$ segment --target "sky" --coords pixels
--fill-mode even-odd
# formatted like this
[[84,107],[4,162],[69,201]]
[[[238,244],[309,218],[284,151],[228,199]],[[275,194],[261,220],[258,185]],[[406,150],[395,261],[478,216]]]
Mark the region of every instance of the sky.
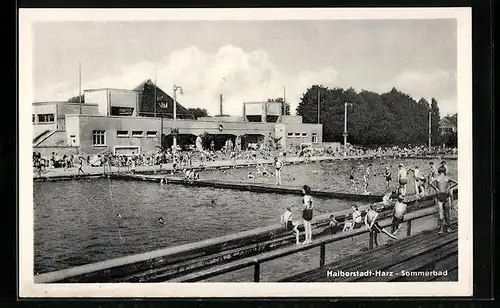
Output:
[[220,94],[224,96],[223,114],[241,115],[243,102],[282,97],[284,92],[293,112],[305,91],[315,83],[330,87],[353,88],[357,91],[368,90],[383,93],[395,87],[417,100],[423,97],[429,101],[433,96],[438,101],[441,115],[456,113],[457,107],[457,25],[455,19],[420,19],[416,20],[288,20],[266,21],[161,21],[36,22],[33,27],[33,76],[35,101],[62,100],[78,95],[78,62],[82,65],[82,89],[99,88],[120,88],[131,89],[146,79],[156,80],[157,85],[171,96],[173,84],[182,85],[184,94],[177,97],[183,106],[206,108],[211,115],[218,115]]

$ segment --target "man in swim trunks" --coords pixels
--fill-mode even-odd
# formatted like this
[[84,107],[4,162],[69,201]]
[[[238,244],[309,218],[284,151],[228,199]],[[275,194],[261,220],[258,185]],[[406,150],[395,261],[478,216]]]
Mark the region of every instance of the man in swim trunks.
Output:
[[407,205],[402,201],[404,200],[402,195],[399,195],[396,202],[394,206],[393,219],[391,228],[391,232],[394,236],[395,235],[399,232],[400,227],[400,223],[403,222],[404,218],[404,214],[405,214],[407,209]]
[[283,167],[283,162],[277,157],[275,157],[274,160],[275,169],[276,185],[282,185],[281,175],[281,171]]
[[398,175],[399,189],[399,193],[404,196],[406,193],[406,186],[408,182],[407,171],[404,167],[403,164],[400,163],[398,166]]
[[379,213],[375,210],[374,205],[370,205],[370,207],[365,216],[365,220],[364,221],[365,225],[370,232],[373,237],[375,246],[378,246],[378,235],[381,231],[382,232],[394,239],[398,238],[387,231],[379,225],[377,220]]
[[288,230],[293,230],[295,234],[296,238],[296,245],[300,244],[299,237],[298,223],[294,223],[293,221],[292,212],[290,207],[287,207],[286,211],[282,214],[280,221],[282,222],[280,223],[286,226],[284,227]]
[[414,170],[414,175],[415,179],[417,182],[417,193],[421,195],[423,195],[425,191],[424,188],[425,178],[420,171],[419,167],[415,165]]
[[446,174],[446,169],[441,166],[438,170],[438,176],[429,184],[436,192],[436,202],[438,207],[439,215],[439,221],[438,225],[440,234],[444,232],[444,222],[446,222],[447,227],[446,232],[452,232],[450,227],[451,223],[450,211],[451,203],[449,198],[451,189],[458,185],[456,181],[449,178]]

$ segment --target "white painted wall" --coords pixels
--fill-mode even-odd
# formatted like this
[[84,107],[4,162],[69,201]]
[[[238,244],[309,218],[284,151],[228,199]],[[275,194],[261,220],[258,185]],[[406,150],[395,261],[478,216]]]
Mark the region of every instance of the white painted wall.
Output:
[[97,104],[98,106],[99,114],[104,116],[109,115],[108,90],[104,89],[102,90],[88,90],[84,91],[84,99],[85,103],[93,104]]

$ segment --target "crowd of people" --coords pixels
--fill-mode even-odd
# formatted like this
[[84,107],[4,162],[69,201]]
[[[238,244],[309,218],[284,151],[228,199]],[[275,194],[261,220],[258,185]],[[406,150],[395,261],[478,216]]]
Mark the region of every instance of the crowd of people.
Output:
[[[399,164],[397,177],[398,185],[394,190],[388,189],[382,200],[381,205],[371,204],[365,214],[363,220],[363,215],[356,204],[351,205],[351,219],[346,218],[343,225],[336,219],[335,215],[330,215],[327,230],[331,235],[341,232],[345,233],[365,226],[372,236],[375,245],[378,246],[378,234],[383,233],[392,239],[398,239],[397,235],[407,210],[407,196],[419,196],[426,193],[435,195],[435,205],[438,210],[438,233],[451,232],[451,213],[454,191],[459,183],[448,176],[448,169],[444,160],[437,169],[432,161],[429,164],[429,173],[425,176],[416,168],[410,168],[406,170],[403,164]],[[302,189],[303,195],[302,206],[302,217],[294,220],[291,207],[287,207],[280,220],[286,229],[294,232],[297,245],[312,243],[311,221],[313,216],[313,200],[310,187],[305,184]],[[378,219],[380,210],[390,205],[394,199],[392,223],[389,231],[379,225]],[[300,243],[300,230],[303,226],[306,240]],[[410,192],[407,186],[411,181],[414,186]],[[371,164],[367,167],[371,169]]]

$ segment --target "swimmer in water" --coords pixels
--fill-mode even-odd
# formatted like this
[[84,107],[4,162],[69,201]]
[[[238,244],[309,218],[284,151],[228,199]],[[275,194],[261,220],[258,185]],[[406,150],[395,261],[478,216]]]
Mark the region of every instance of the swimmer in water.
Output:
[[117,218],[121,219],[122,217],[122,216],[120,212],[117,216]]
[[353,186],[356,192],[357,190],[357,188],[354,176],[355,168],[355,166],[352,166],[350,171],[349,180],[350,181],[349,190],[351,190]]
[[252,173],[253,172],[249,172],[247,178],[252,179],[256,178],[255,177]]
[[450,198],[450,190],[459,184],[456,181],[449,178],[446,174],[446,169],[442,167],[438,167],[438,176],[428,185],[436,191],[436,203],[438,207],[439,217],[439,222],[438,226],[440,234],[444,232],[444,223],[446,222],[447,227],[446,232],[452,232],[450,227],[451,223],[450,210],[451,205]]
[[158,224],[164,224],[165,223],[163,218],[161,217],[159,217],[157,221]]
[[397,237],[393,235],[379,225],[377,221],[378,216],[378,212],[374,209],[374,205],[370,205],[370,207],[365,216],[365,220],[364,221],[365,225],[370,232],[373,237],[375,246],[378,246],[378,234],[381,232],[385,233],[385,234],[394,239],[397,239]]
[[283,213],[280,220],[281,224],[283,224],[287,230],[291,231],[292,229],[295,234],[296,240],[296,245],[301,244],[299,240],[299,237],[300,233],[298,229],[299,222],[293,222],[292,212],[290,207],[287,207],[286,211]]
[[217,205],[216,201],[213,199],[211,201],[211,206],[213,207]]
[[404,196],[406,193],[406,186],[408,182],[407,170],[404,168],[403,164],[400,163],[398,166],[398,174],[399,190],[400,194]]
[[399,232],[400,227],[400,223],[403,222],[404,218],[404,214],[406,213],[407,208],[407,204],[403,203],[404,199],[402,195],[399,195],[396,202],[394,206],[393,219],[391,228],[391,232],[394,236],[395,235]]

